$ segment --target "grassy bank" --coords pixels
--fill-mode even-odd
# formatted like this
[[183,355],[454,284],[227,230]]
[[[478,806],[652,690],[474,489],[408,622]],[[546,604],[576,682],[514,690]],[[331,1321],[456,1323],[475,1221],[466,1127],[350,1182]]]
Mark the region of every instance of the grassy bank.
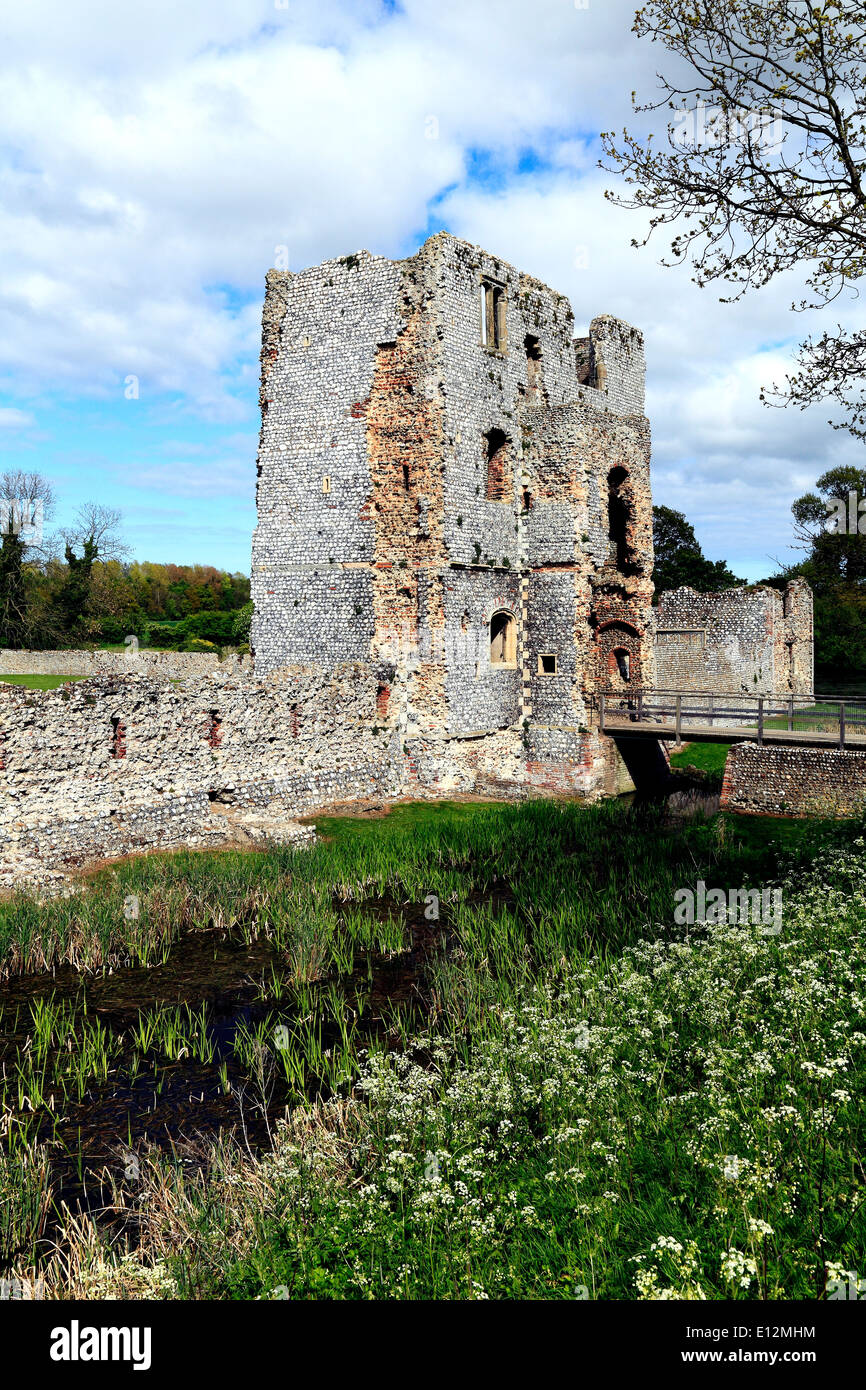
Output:
[[677,768],[695,767],[701,772],[717,774],[719,778],[723,775],[728,753],[731,745],[727,743],[698,742],[689,744],[680,750],[670,752],[670,762],[672,767]]
[[[855,1103],[862,1077],[866,915],[862,842],[855,827],[721,817],[712,822],[666,826],[658,813],[537,802],[526,805],[405,805],[382,817],[319,820],[323,839],[313,850],[152,856],[100,871],[83,896],[38,907],[20,898],[0,915],[0,956],[7,971],[0,1022],[24,1069],[4,1068],[6,1265],[44,1274],[55,1295],[236,1298],[383,1297],[820,1297],[829,1268],[854,1268],[863,1245],[864,1121]],[[105,1116],[103,1189],[113,1235],[95,1210],[52,1228],[59,1256],[39,1243],[51,1225],[58,1157],[82,1142],[64,1122],[77,1105]],[[722,889],[781,884],[785,906],[781,933],[723,923],[689,930],[674,923],[675,892],[700,880]],[[194,1109],[162,1148],[134,1123],[139,1093],[156,1114],[176,1086],[223,1098],[210,1134],[190,1146],[204,1112]],[[31,969],[55,969],[53,991],[34,1009]],[[234,967],[241,1011],[226,1028],[225,988]]]
[[5,683],[22,686],[32,689],[43,690],[52,690],[67,682],[84,679],[84,676],[37,674],[12,674],[0,676],[0,683]]

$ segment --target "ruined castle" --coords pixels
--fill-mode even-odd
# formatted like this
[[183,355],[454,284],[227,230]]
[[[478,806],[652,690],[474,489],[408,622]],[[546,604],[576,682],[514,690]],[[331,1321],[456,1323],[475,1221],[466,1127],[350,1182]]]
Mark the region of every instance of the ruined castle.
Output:
[[590,794],[613,776],[612,754],[590,730],[596,694],[653,683],[650,428],[644,415],[644,345],[639,331],[607,315],[593,320],[587,338],[575,338],[572,309],[565,297],[493,256],[442,232],[407,260],[395,262],[363,252],[297,273],[270,271],[264,313],[261,386],[262,423],[252,573],[255,614],[251,641],[259,675],[296,662],[315,662],[331,670],[346,662],[372,662],[378,671],[379,714],[396,722],[420,781],[435,785],[461,766],[485,776]]
[[[510,796],[560,793],[592,798],[632,787],[617,743],[598,728],[599,697],[626,702],[642,688],[743,689],[811,693],[811,595],[804,584],[710,596],[680,590],[653,610],[649,424],[644,414],[644,352],[639,331],[607,315],[592,320],[587,337],[577,337],[566,298],[479,248],[440,232],[404,261],[358,252],[297,273],[269,272],[263,316],[256,530],[252,549],[252,660],[137,653],[56,654],[60,670],[89,677],[49,692],[0,685],[0,884],[36,874],[34,867],[181,843],[217,844],[235,836],[294,838],[297,815],[352,799],[479,792]],[[0,670],[34,670],[27,654],[0,652]]]

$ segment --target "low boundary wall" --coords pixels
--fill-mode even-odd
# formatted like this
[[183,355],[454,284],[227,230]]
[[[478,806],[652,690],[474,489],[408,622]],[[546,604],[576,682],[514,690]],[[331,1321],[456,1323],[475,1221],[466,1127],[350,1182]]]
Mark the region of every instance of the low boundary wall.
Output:
[[220,839],[225,833],[224,807],[282,817],[306,814],[341,802],[400,795],[433,796],[476,789],[497,776],[520,779],[522,744],[518,729],[491,730],[471,739],[448,737],[432,741],[411,730],[403,692],[388,699],[395,670],[389,664],[347,663],[329,671],[313,665],[284,668],[261,682],[217,668],[205,676],[175,683],[148,675],[96,676],[45,691],[0,684],[0,866],[29,858],[48,866],[113,856],[138,849]]
[[144,675],[156,678],[190,678],[216,672],[229,674],[252,673],[252,657],[230,654],[221,661],[217,653],[161,651],[140,648],[136,653],[100,650],[48,650],[44,651],[0,649],[0,675],[31,674],[64,676],[127,675]]
[[866,752],[826,748],[763,746],[745,742],[732,745],[726,762],[721,799],[721,809],[756,814],[804,817],[810,816],[832,818],[855,816],[866,811]]

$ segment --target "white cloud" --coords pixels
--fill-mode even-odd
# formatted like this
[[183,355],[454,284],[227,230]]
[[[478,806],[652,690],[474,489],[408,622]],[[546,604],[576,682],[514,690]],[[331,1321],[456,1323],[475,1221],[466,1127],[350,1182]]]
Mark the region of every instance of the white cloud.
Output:
[[[661,500],[685,509],[706,541],[762,563],[767,517],[774,536],[787,536],[789,500],[831,460],[855,447],[824,424],[827,411],[774,412],[758,405],[758,387],[784,374],[788,346],[817,320],[788,313],[797,285],[776,284],[732,307],[690,284],[688,272],[658,267],[663,244],[636,252],[629,243],[643,232],[642,217],[606,203],[602,194],[616,179],[596,170],[596,133],[632,124],[630,93],[654,88],[658,49],[632,36],[633,0],[610,0],[578,11],[569,0],[437,0],[406,0],[400,10],[369,0],[292,0],[285,10],[266,0],[151,0],[144,9],[102,0],[10,7],[0,56],[6,160],[0,159],[0,376],[25,406],[55,396],[122,402],[125,377],[139,377],[141,416],[174,429],[176,417],[194,414],[253,436],[262,278],[278,246],[287,245],[293,269],[362,247],[399,256],[414,248],[433,201],[452,230],[497,252],[571,296],[579,328],[598,312],[616,313],[643,328],[647,339],[650,411],[656,442],[656,490]],[[250,491],[251,455],[228,446],[198,471],[158,462],[123,477],[193,499]],[[487,154],[494,179],[468,179],[465,171],[476,151]]]
[[250,457],[255,455],[255,441],[246,457],[216,459],[193,463],[188,459],[150,465],[140,468],[125,468],[118,475],[127,487],[132,486],[156,493],[183,498],[204,499],[220,497],[242,497],[249,501],[251,490],[251,471]]
[[212,415],[214,391],[225,394],[233,383],[215,380],[252,346],[264,272],[285,244],[294,267],[364,245],[396,252],[413,229],[426,224],[428,200],[462,177],[466,147],[483,145],[514,153],[577,115],[573,83],[581,68],[585,16],[553,0],[543,2],[531,27],[515,0],[499,6],[495,26],[483,4],[414,4],[391,16],[376,4],[276,7],[250,2],[175,5],[151,0],[143,26],[141,11],[85,0],[73,8],[55,6],[51,21],[24,6],[17,10],[3,51],[4,121],[6,143],[14,152],[3,173],[4,210],[0,215],[0,366],[16,374],[23,387],[111,392],[129,371],[141,375],[143,391],[183,391]]
[[33,416],[29,413],[13,407],[1,407],[0,412],[0,429],[19,430],[31,427],[35,422]]

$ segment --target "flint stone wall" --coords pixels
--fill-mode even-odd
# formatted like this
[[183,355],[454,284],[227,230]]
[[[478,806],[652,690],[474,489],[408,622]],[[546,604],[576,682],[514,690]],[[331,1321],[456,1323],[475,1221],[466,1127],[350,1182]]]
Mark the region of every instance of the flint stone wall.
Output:
[[814,688],[813,607],[811,590],[804,580],[793,579],[783,592],[769,586],[741,587],[714,593],[699,593],[687,587],[661,594],[656,615],[655,653],[657,689],[689,692],[811,695]]
[[217,653],[161,651],[142,649],[135,653],[100,650],[51,650],[41,651],[0,649],[0,675],[17,674],[38,674],[64,676],[126,675],[142,675],[168,679],[184,679],[216,672],[234,674],[249,673],[252,669],[252,657],[229,654],[221,660]]
[[754,814],[833,818],[855,816],[866,810],[866,752],[826,748],[763,746],[747,742],[733,745],[728,754],[721,798],[722,809]]
[[16,686],[0,687],[0,859],[26,854],[50,864],[117,855],[135,849],[224,840],[226,819],[213,813],[227,807],[267,808],[277,815],[300,815],[341,802],[406,794],[423,796],[471,789],[495,775],[518,776],[519,733],[510,729],[472,740],[424,741],[407,735],[407,711],[398,699],[382,702],[389,671],[369,664],[349,663],[327,670],[311,665],[285,668],[262,682],[220,671],[178,684],[143,676],[100,676],[42,692]]
[[[253,649],[259,677],[289,662],[392,661],[394,670],[387,697],[405,711],[404,735],[432,782],[436,755],[445,779],[477,760],[468,748],[521,747],[525,727],[537,731],[536,751],[514,780],[595,795],[607,779],[605,757],[587,755],[578,735],[575,768],[560,751],[559,729],[584,729],[594,717],[597,691],[621,689],[617,652],[629,653],[633,682],[652,680],[650,428],[644,414],[644,347],[640,331],[605,314],[592,320],[587,337],[575,339],[573,313],[565,296],[481,248],[441,232],[429,238],[415,255],[397,263],[364,251],[297,272],[268,272],[260,359],[262,423],[257,465],[257,523],[252,549]],[[491,622],[498,612],[512,618],[515,659],[507,664],[491,661]],[[482,332],[484,286],[500,293],[500,331]],[[622,546],[611,537],[610,511],[612,486],[628,518]],[[506,781],[513,754],[508,751],[497,779]]]

